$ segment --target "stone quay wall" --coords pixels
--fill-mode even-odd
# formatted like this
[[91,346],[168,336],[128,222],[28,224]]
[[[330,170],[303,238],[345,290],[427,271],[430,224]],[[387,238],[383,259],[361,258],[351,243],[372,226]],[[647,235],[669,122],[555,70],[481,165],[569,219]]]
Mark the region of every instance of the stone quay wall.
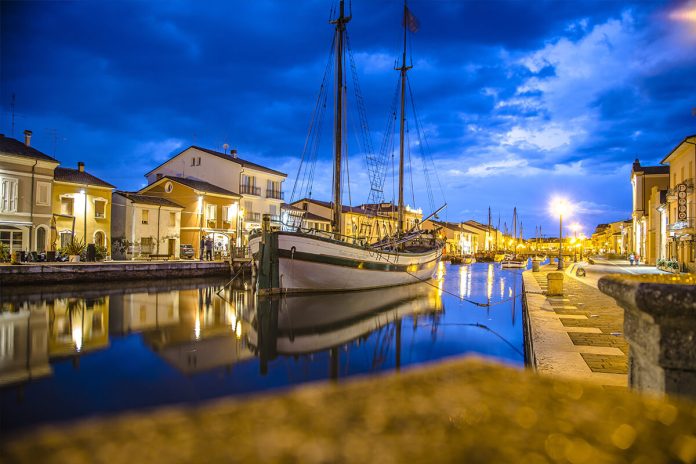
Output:
[[228,262],[175,261],[177,262],[122,262],[100,263],[59,263],[20,265],[6,265],[0,266],[0,287],[5,286],[38,285],[47,284],[98,282],[197,277],[220,276],[231,275],[231,268]]

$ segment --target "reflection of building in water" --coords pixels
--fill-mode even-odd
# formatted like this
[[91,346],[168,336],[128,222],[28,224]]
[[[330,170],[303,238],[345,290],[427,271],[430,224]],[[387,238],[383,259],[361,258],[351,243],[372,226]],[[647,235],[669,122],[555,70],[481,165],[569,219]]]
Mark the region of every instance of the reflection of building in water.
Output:
[[135,293],[120,295],[111,295],[110,300],[109,325],[111,334],[126,334],[132,332],[138,332],[158,328],[164,326],[179,324],[179,290],[160,293]]
[[146,343],[170,364],[185,373],[190,374],[224,366],[230,366],[236,363],[253,357],[253,353],[247,349],[243,339],[242,315],[248,308],[250,293],[242,291],[225,291],[219,296],[214,288],[209,287],[203,289],[179,291],[178,307],[179,311],[179,319],[177,324],[164,326],[160,325],[154,330],[145,331],[144,338]]
[[50,375],[51,369],[48,360],[47,334],[48,330],[48,313],[45,305],[31,307],[26,303],[17,304],[9,303],[4,303],[0,309],[0,386],[24,381],[43,376]]
[[108,333],[109,313],[109,296],[91,299],[63,298],[47,302],[49,331],[48,353],[50,357],[65,356],[87,352],[107,347],[109,343]]

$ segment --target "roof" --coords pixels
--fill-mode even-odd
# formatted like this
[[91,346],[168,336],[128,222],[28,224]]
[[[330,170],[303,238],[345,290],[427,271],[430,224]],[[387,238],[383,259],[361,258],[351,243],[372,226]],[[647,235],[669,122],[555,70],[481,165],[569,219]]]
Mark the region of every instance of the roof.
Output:
[[331,222],[331,220],[326,218],[309,212],[305,212],[304,219],[312,220],[314,221]]
[[207,193],[215,194],[238,197],[241,198],[241,195],[205,181],[166,175],[161,179],[168,179],[189,187],[193,189]]
[[285,177],[288,177],[285,173],[272,169],[266,167],[231,155],[208,149],[192,145],[150,171],[146,175],[148,175],[174,158],[175,158],[191,148],[204,152],[217,157],[240,165],[244,168],[245,167]]
[[[469,220],[464,222],[464,224],[480,229],[486,231],[488,231],[488,226],[482,224],[476,221],[472,220]],[[491,231],[495,230],[493,229],[495,228],[491,227]]]
[[135,203],[145,204],[159,206],[174,207],[183,209],[184,207],[176,203],[164,198],[153,196],[138,194],[134,192],[117,191],[118,190],[113,193],[121,195]]
[[671,156],[682,144],[687,143],[696,145],[693,141],[689,141],[689,139],[691,139],[696,138],[696,134],[692,134],[687,136],[672,149],[668,155],[664,157],[660,164],[665,164],[667,161]]
[[660,174],[669,175],[669,166],[641,166],[639,161],[637,158],[632,165],[632,172],[636,173],[637,172],[641,172],[646,175],[656,174]]
[[100,187],[111,188],[115,188],[115,186],[104,181],[84,171],[80,171],[76,169],[57,167],[54,172],[54,180],[60,182],[64,182],[78,184],[82,184]]
[[59,163],[57,160],[47,155],[32,147],[27,147],[24,143],[12,138],[0,135],[0,153],[4,153],[16,156],[26,157],[28,158]]
[[[293,202],[293,205],[304,202],[313,203],[333,210],[333,202],[324,201],[308,198],[304,198]],[[345,213],[349,212],[357,214],[369,215],[373,215],[373,211],[369,211],[360,207],[354,207],[350,206],[342,205],[342,212]]]

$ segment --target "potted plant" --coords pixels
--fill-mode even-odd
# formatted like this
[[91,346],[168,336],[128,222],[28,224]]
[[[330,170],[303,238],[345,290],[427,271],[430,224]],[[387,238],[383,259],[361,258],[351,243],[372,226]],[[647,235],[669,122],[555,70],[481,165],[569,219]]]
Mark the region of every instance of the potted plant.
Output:
[[86,247],[85,243],[81,240],[73,239],[64,246],[62,250],[63,253],[69,255],[69,262],[80,262],[80,255],[85,251]]
[[0,263],[3,262],[9,262],[10,260],[10,256],[9,247],[4,244],[5,243],[0,243]]

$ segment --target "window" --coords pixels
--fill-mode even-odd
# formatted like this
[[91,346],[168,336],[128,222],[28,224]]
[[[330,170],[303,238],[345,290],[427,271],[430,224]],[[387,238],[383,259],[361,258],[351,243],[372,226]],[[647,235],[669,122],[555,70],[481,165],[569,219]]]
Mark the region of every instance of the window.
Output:
[[166,182],[164,189],[166,193],[171,193],[173,190],[173,186],[172,182]]
[[191,166],[200,166],[201,162],[201,157],[192,157],[191,162]]
[[277,206],[275,205],[270,205],[270,214],[273,216],[277,215]]
[[61,197],[61,214],[71,216],[73,215],[74,199],[75,198],[69,197]]
[[69,244],[72,240],[72,235],[71,231],[62,231],[60,234],[60,240],[61,248],[63,248]]
[[170,212],[169,215],[169,222],[170,226],[175,226],[176,224],[176,213],[174,212]]
[[149,222],[149,210],[145,209],[141,211],[141,224],[148,224]]
[[12,251],[22,249],[23,232],[14,230],[16,231],[0,231],[0,242],[6,246]]
[[207,204],[206,207],[206,216],[208,220],[215,220],[216,216],[217,206],[213,204]]
[[105,246],[105,240],[104,233],[100,231],[96,231],[94,235],[94,244],[101,247]]
[[141,240],[141,252],[146,253],[152,253],[153,249],[153,241],[152,237],[142,237]]
[[17,212],[18,183],[17,179],[11,178],[0,178],[0,212]]
[[51,184],[46,182],[37,181],[37,187],[36,204],[40,206],[50,206]]
[[104,200],[95,200],[94,203],[95,218],[105,218],[106,216],[106,201]]

